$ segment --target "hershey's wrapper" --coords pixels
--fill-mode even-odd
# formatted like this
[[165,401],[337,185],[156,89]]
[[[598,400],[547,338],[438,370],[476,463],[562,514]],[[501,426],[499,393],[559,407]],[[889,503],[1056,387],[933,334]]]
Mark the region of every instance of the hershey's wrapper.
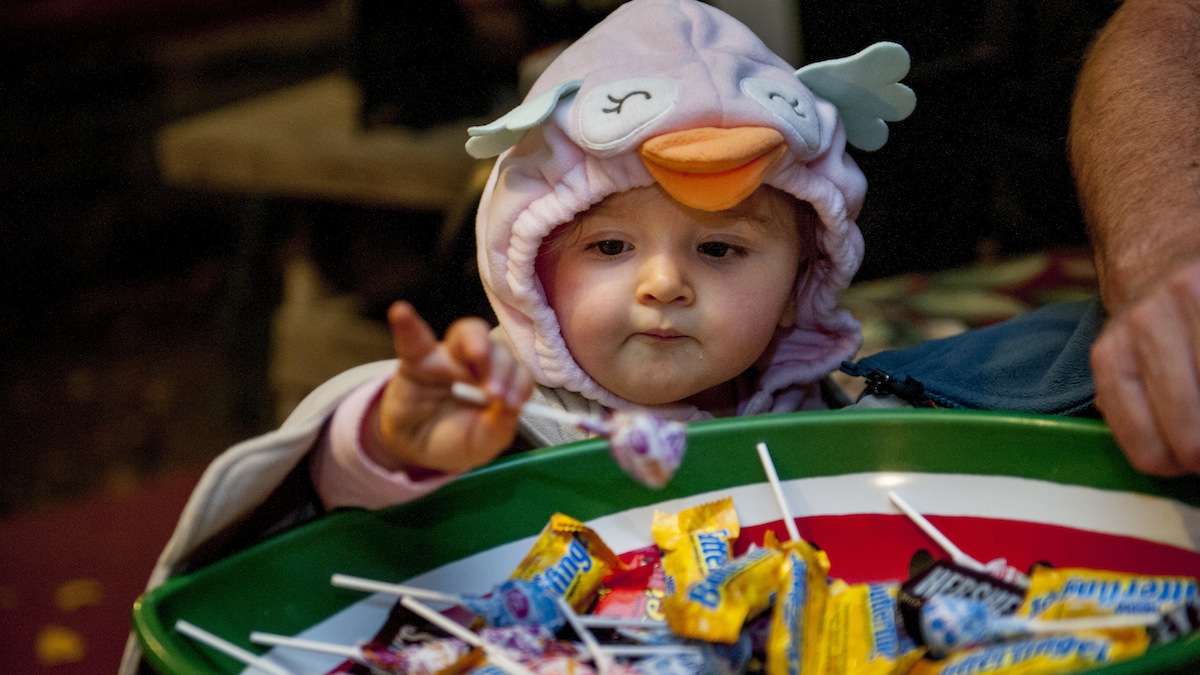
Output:
[[914,576],[901,585],[897,598],[897,609],[900,614],[906,633],[917,642],[922,644],[921,617],[923,607],[928,599],[940,595],[967,599],[982,602],[993,616],[1005,616],[1013,614],[1023,602],[1025,591],[1017,585],[1004,581],[990,574],[977,572],[949,561],[939,560],[926,570]]

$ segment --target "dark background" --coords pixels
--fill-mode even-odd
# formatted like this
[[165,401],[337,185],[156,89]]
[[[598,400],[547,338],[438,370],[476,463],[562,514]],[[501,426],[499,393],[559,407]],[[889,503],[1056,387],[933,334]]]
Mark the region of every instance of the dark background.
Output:
[[[0,7],[0,290],[0,401],[0,526],[75,508],[80,531],[106,527],[137,532],[145,559],[128,567],[135,593],[199,469],[227,445],[275,426],[265,383],[240,371],[248,354],[232,337],[231,280],[245,238],[247,197],[178,189],[161,181],[155,157],[155,134],[171,122],[335,70],[351,71],[366,97],[359,119],[364,129],[392,125],[423,127],[488,112],[517,96],[516,63],[537,48],[577,35],[604,13],[593,3],[566,2],[554,11],[533,0],[462,0],[458,2],[189,0],[18,0]],[[881,152],[856,155],[871,184],[861,221],[868,247],[860,279],[949,268],[976,260],[1086,241],[1064,156],[1069,98],[1084,48],[1117,3],[1083,0],[871,1],[804,0],[800,6],[806,61],[847,56],[880,39],[905,44],[915,64],[907,81],[920,101],[912,118],[892,126],[892,138]],[[293,222],[270,230],[269,273],[299,230],[328,286],[361,298],[360,314],[378,322],[388,299],[402,296],[433,312],[435,324],[480,306],[479,291],[446,295],[429,276],[380,277],[378,267],[391,259],[429,259],[444,214],[376,209],[365,205],[296,199]],[[89,500],[135,504],[139,511],[105,523],[86,523]],[[0,578],[0,611],[31,611],[13,581]],[[281,290],[275,281],[254,288],[264,327]],[[471,227],[466,227],[461,267],[471,268]],[[145,495],[161,495],[161,513],[147,516]],[[115,617],[124,617],[129,599],[121,597]]]

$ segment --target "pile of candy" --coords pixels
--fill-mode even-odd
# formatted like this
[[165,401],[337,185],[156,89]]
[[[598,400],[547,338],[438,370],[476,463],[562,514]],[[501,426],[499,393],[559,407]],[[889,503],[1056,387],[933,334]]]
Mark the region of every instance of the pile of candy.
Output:
[[[388,624],[371,642],[356,646],[332,645],[260,633],[252,635],[254,642],[340,654],[372,672],[416,674],[475,673],[659,675],[693,673],[799,673],[941,674],[1067,672],[1139,656],[1152,645],[1173,641],[1200,628],[1196,578],[1138,575],[1090,569],[1035,567],[1028,576],[998,560],[983,565],[963,553],[897,495],[892,500],[951,555],[952,560],[937,560],[904,581],[852,584],[829,577],[830,560],[824,551],[799,537],[764,445],[758,449],[789,535],[781,542],[772,531],[734,557],[741,527],[730,497],[672,513],[656,513],[651,527],[655,551],[624,562],[583,522],[555,513],[510,577],[483,596],[456,595],[335,574],[333,585],[401,596]],[[451,606],[440,613],[425,602]]]

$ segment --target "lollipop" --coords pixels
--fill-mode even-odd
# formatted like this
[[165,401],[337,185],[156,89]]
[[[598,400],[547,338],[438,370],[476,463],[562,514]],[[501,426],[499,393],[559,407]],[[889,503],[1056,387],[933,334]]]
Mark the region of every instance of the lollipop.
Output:
[[999,558],[983,563],[964,552],[894,491],[888,491],[888,499],[925,533],[947,552],[955,563],[981,573],[985,573],[1022,588],[1028,588],[1030,583],[1029,577],[1019,570],[1007,564],[1006,558]]
[[[664,419],[642,412],[617,412],[606,418],[577,414],[530,401],[524,404],[521,413],[569,425],[609,439],[611,453],[615,461],[630,477],[646,486],[658,489],[665,486],[681,464],[686,446],[686,428],[683,423]],[[479,405],[486,405],[489,401],[487,394],[481,389],[458,381],[452,387],[452,394],[461,400]]]
[[958,649],[1000,640],[1017,635],[1044,633],[1061,633],[1142,627],[1159,621],[1160,614],[1134,614],[1055,620],[1038,620],[996,615],[990,611],[986,603],[961,597],[935,596],[926,601],[921,611],[921,638],[933,656],[942,657]]

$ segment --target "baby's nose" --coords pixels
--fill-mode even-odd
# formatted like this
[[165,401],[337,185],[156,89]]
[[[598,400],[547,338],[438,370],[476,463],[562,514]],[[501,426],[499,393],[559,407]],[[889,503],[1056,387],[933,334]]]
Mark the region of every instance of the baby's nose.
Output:
[[639,302],[668,304],[675,303],[690,304],[694,298],[693,290],[687,279],[684,267],[670,255],[659,255],[648,258],[642,266],[637,292]]

